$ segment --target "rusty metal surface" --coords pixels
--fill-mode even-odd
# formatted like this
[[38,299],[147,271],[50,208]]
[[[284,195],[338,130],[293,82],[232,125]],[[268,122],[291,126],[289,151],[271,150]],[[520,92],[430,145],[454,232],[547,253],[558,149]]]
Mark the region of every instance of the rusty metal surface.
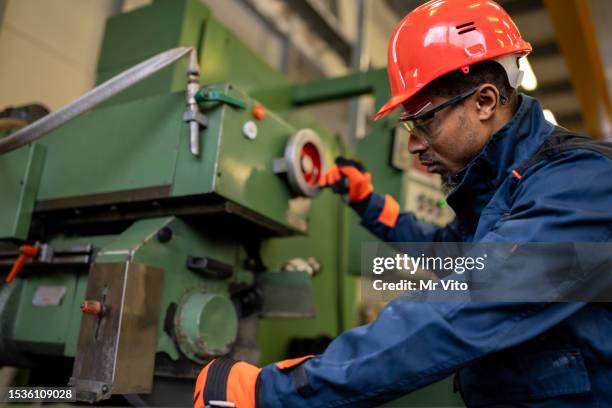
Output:
[[71,383],[76,389],[78,400],[93,402],[108,398],[111,394],[148,393],[152,388],[159,309],[163,279],[163,270],[137,263],[127,262],[123,263],[96,264],[91,268],[86,296],[87,300],[97,300],[106,305],[106,313],[101,317],[89,315],[83,316]]

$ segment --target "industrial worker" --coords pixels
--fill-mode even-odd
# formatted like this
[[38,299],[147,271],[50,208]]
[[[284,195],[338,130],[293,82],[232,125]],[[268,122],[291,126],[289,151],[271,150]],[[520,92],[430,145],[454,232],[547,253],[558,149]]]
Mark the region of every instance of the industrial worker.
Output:
[[[359,163],[340,158],[323,178],[321,184],[341,193],[347,181],[350,204],[361,216],[362,224],[385,241],[406,242],[452,241],[471,242],[604,242],[612,240],[612,160],[597,149],[576,145],[545,156],[538,153],[545,143],[563,143],[563,132],[545,120],[539,102],[516,91],[521,79],[517,60],[532,50],[501,6],[489,0],[435,0],[421,6],[402,19],[389,42],[388,71],[392,96],[375,116],[377,120],[402,107],[400,120],[410,131],[409,149],[431,173],[439,173],[456,219],[444,228],[418,221],[412,213],[402,213],[394,197],[375,194],[370,176]],[[612,407],[612,308],[602,303],[574,302],[440,302],[418,303],[400,297],[390,302],[372,323],[347,331],[336,338],[322,354],[284,361],[261,368],[245,363],[218,358],[204,368],[196,381],[194,407],[230,402],[239,408],[322,407],[371,407],[390,401],[455,373],[455,385],[468,407]],[[388,152],[371,152],[383,156]]]

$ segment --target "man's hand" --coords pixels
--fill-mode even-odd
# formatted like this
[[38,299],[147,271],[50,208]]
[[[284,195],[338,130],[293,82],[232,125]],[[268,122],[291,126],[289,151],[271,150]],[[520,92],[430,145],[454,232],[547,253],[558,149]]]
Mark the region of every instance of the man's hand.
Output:
[[255,408],[256,404],[256,385],[261,369],[255,366],[242,361],[237,361],[226,358],[219,358],[212,361],[204,367],[198,376],[194,393],[194,408],[234,407],[239,408]]
[[373,187],[371,181],[371,176],[360,162],[342,157],[337,157],[335,161],[336,165],[323,175],[320,180],[320,187],[330,187],[335,192],[339,194],[348,194],[349,203],[353,204],[361,202],[370,196],[373,191]]

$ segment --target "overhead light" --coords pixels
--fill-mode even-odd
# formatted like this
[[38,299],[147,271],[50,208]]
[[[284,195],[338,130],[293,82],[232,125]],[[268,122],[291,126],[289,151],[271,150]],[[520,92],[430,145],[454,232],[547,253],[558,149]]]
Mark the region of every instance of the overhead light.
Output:
[[526,57],[524,57],[519,59],[519,66],[520,70],[524,72],[523,77],[521,84],[522,88],[528,91],[532,91],[536,89],[538,85],[538,82],[536,77],[531,66]]
[[551,123],[555,125],[558,125],[558,123],[552,111],[548,109],[543,109],[543,114],[546,120]]

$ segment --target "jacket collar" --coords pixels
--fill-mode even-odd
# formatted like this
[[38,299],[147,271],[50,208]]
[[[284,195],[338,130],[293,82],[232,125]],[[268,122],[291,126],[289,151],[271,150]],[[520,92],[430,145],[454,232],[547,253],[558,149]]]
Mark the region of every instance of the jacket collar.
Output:
[[480,153],[457,174],[458,186],[447,196],[447,201],[459,217],[466,212],[479,214],[486,203],[479,202],[478,196],[488,195],[487,192],[495,191],[507,177],[511,176],[512,169],[516,168],[533,156],[544,141],[554,129],[554,125],[545,120],[540,104],[537,100],[522,94],[519,97],[519,107],[509,122],[493,135]]

